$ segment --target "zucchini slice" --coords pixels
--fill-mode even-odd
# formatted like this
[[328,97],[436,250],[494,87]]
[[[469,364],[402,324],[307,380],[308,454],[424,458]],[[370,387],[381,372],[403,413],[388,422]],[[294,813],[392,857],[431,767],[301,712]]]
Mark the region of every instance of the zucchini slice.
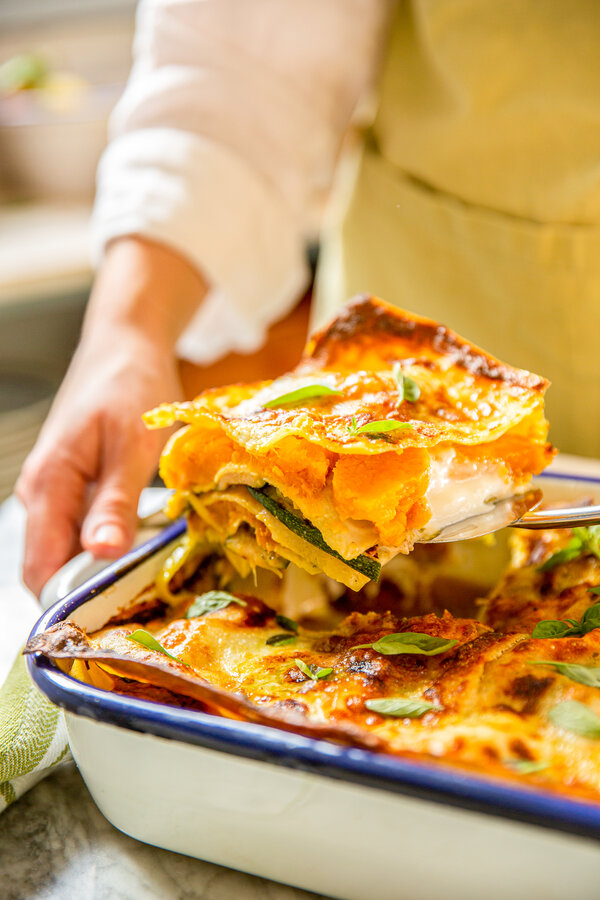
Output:
[[381,564],[377,561],[368,556],[363,554],[352,560],[346,560],[336,551],[331,548],[324,540],[320,531],[305,520],[295,515],[275,501],[263,491],[247,486],[249,492],[265,509],[280,521],[291,531],[303,539],[339,560],[346,565],[364,575],[373,581],[378,581],[381,570]]

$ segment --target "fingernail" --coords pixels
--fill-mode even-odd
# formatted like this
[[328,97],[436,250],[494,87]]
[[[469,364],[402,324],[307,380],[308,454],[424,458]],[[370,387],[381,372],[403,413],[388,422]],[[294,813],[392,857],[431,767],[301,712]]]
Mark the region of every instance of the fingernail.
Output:
[[99,545],[120,548],[126,543],[126,536],[124,531],[119,525],[113,524],[103,524],[92,532],[92,542]]

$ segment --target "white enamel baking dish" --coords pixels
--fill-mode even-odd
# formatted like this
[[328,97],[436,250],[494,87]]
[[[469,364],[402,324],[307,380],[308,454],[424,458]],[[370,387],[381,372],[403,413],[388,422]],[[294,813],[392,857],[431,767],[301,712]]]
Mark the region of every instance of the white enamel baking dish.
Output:
[[[63,674],[43,657],[28,657],[29,670],[36,684],[51,700],[63,706],[73,755],[95,801],[108,820],[125,833],[148,843],[345,900],[507,900],[599,900],[600,888],[600,805],[575,801],[544,792],[494,781],[428,763],[417,763],[212,716],[103,692]],[[150,582],[183,526],[178,522],[80,586],[49,609],[36,624],[33,635],[66,618],[94,631],[128,603]],[[583,495],[600,500],[600,478],[564,475],[544,476],[542,484],[547,497],[579,498]]]

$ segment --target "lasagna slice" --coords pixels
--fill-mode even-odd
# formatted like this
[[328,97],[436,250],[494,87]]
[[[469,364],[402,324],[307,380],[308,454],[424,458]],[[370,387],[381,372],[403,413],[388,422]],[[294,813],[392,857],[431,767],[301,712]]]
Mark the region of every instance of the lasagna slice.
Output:
[[233,572],[244,577],[263,568],[279,574],[291,562],[311,573],[321,572],[355,590],[378,578],[381,566],[398,553],[409,553],[416,541],[428,541],[447,525],[489,509],[490,502],[517,493],[552,460],[543,408],[546,379],[500,362],[438,323],[410,314],[373,298],[363,297],[349,303],[331,323],[312,337],[297,368],[275,381],[235,385],[206,391],[192,402],[163,405],[145,415],[150,428],[186,423],[168,442],[161,460],[161,476],[175,492],[169,512],[188,515],[188,541],[178,558],[197,561],[216,553],[225,557]]

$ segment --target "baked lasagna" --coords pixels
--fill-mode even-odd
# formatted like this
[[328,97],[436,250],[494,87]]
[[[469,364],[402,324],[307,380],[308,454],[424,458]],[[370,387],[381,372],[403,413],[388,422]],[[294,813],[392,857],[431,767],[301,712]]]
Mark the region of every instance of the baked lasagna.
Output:
[[[589,532],[574,554],[572,533],[546,532],[514,536],[511,564],[481,603],[454,614],[455,591],[446,592],[446,610],[432,613],[428,596],[419,609],[417,584],[410,617],[400,613],[406,595],[399,590],[395,599],[388,583],[384,604],[395,611],[354,611],[341,620],[333,607],[331,625],[312,629],[279,613],[252,592],[209,591],[199,595],[183,587],[168,604],[151,587],[101,630],[88,635],[74,623],[64,622],[31,641],[26,652],[44,652],[72,675],[96,687],[154,702],[196,709],[407,758],[429,760],[600,801],[600,532]],[[456,562],[451,545],[435,545],[435,552],[422,554],[421,569],[439,570],[446,553]],[[466,542],[461,551],[466,572],[470,551],[483,552],[476,542]],[[357,598],[347,590],[350,605]]]
[[178,560],[193,567],[216,552],[222,558],[222,583],[235,574],[243,577],[262,568],[279,576],[290,563],[312,574],[322,573],[355,591],[379,577],[382,566],[398,554],[408,554],[415,543],[432,539],[443,527],[487,510],[491,503],[519,492],[552,458],[542,403],[548,383],[544,378],[504,364],[441,325],[364,296],[348,304],[330,324],[312,337],[297,368],[277,380],[208,390],[192,402],[162,405],[144,417],[151,428],[185,423],[168,442],[161,461],[161,476],[174,493],[169,512],[188,516],[188,534]]
[[191,403],[164,406],[147,415],[153,427],[183,422],[164,452],[161,471],[174,491],[171,512],[188,516],[188,534],[158,566],[157,578],[101,629],[89,634],[73,622],[63,622],[31,640],[25,652],[44,654],[73,676],[99,689],[252,722],[394,755],[431,760],[600,801],[600,528],[514,534],[508,568],[496,558],[502,540],[427,545],[427,539],[443,527],[519,490],[552,458],[543,410],[544,379],[502,364],[444,327],[369,299],[358,299],[310,341],[299,367],[277,381],[208,391]]

